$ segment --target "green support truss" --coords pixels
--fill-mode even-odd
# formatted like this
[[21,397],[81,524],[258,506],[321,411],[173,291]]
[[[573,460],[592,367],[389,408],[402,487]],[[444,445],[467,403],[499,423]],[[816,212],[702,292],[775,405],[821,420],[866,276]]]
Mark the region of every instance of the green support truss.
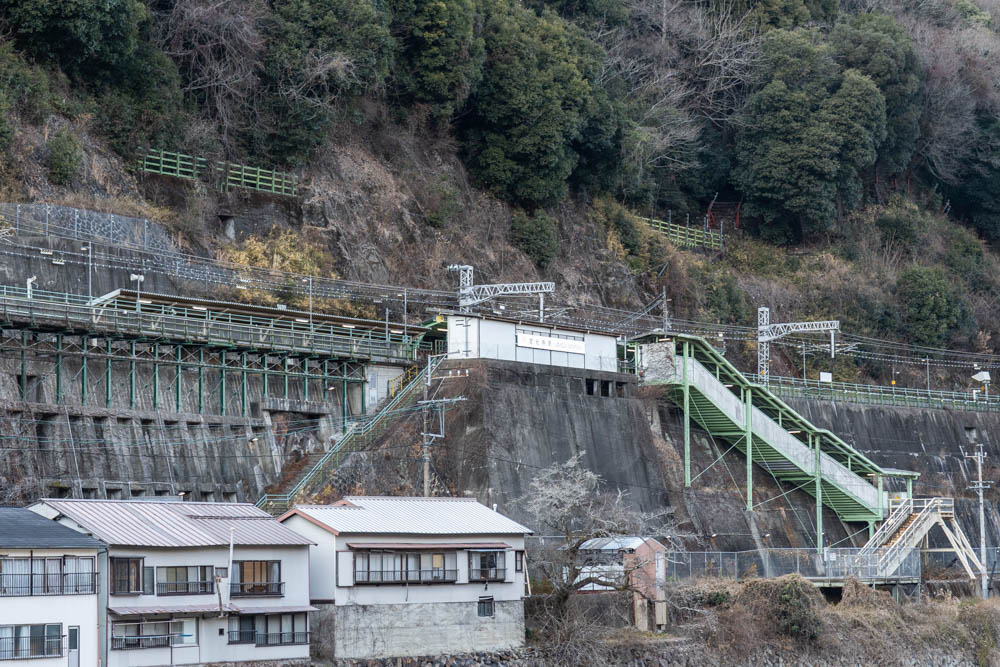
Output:
[[889,508],[882,481],[887,477],[905,477],[910,483],[916,474],[882,468],[829,430],[818,428],[765,387],[754,383],[740,372],[703,338],[674,334],[655,341],[672,347],[666,354],[670,368],[646,373],[643,383],[667,385],[669,399],[684,410],[684,474],[687,487],[692,484],[691,463],[690,420],[694,421],[714,438],[727,442],[746,456],[747,510],[754,510],[753,477],[755,468],[762,468],[781,481],[790,483],[817,499],[817,548],[822,548],[822,505],[829,507],[844,521],[863,521],[872,525],[886,516]]

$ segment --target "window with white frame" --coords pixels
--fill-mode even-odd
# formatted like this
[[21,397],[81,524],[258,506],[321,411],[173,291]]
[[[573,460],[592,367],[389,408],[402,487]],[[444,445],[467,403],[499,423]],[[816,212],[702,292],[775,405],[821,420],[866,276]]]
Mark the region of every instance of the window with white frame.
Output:
[[62,624],[35,624],[33,625],[0,625],[0,660],[6,660],[62,656]]
[[197,632],[197,618],[183,618],[181,619],[166,619],[155,621],[120,622],[112,624],[112,637],[111,648],[115,650],[126,650],[163,648],[173,646],[196,645],[198,641]]
[[506,575],[505,564],[505,551],[469,551],[469,581],[503,581]]
[[96,589],[94,570],[95,559],[91,557],[63,556],[59,557],[33,558],[23,557],[0,558],[0,597],[10,597],[94,593]]
[[253,644],[257,646],[273,646],[309,643],[308,619],[306,613],[288,613],[282,614],[231,615],[229,619],[229,644]]
[[408,583],[448,583],[457,581],[457,552],[399,552],[387,550],[367,550],[354,552],[355,584]]

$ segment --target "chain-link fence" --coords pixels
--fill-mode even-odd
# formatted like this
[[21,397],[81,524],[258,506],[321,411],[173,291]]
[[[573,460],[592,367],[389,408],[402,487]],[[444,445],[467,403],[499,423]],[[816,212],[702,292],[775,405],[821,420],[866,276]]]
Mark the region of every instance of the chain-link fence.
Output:
[[828,548],[818,552],[814,549],[768,549],[732,552],[669,552],[666,559],[666,580],[676,580],[701,577],[715,577],[736,579],[750,577],[775,577],[791,574],[798,574],[810,580],[841,580],[853,575],[863,580],[915,580],[920,578],[922,570],[920,549],[910,549],[903,557],[900,565],[890,573],[880,564],[881,552],[861,554],[857,548]]
[[106,243],[118,246],[141,249],[175,251],[175,247],[163,226],[148,219],[123,216],[49,204],[28,204],[0,203],[0,215],[17,236],[40,235]]

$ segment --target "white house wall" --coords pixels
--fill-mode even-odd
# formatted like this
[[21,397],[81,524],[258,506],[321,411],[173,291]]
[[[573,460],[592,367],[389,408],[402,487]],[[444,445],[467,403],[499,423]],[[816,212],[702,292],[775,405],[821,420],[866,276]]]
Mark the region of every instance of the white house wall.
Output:
[[284,525],[315,543],[309,549],[309,596],[311,600],[320,601],[331,601],[335,598],[336,586],[336,541],[335,536],[325,529],[298,515],[293,515],[284,521]]
[[[0,666],[29,665],[33,667],[65,667],[68,663],[66,652],[69,626],[80,627],[79,644],[80,667],[98,667],[98,603],[96,594],[0,597],[0,625],[25,625],[61,623],[63,636],[63,655],[59,657],[18,660],[0,660]],[[4,549],[3,554],[8,557],[29,557],[40,558],[70,556],[93,557],[96,565],[97,550],[49,549],[18,550]]]
[[[250,644],[228,644],[228,617],[208,616],[199,620],[197,646],[119,650],[109,649],[108,667],[150,667],[158,665],[234,662],[247,663],[275,660],[305,660],[309,654],[309,645],[295,645],[260,647]],[[283,597],[229,597],[229,580],[222,580],[222,603],[234,604],[252,614],[252,607],[301,607],[309,604],[309,552],[306,546],[283,546],[261,547],[235,546],[232,560],[281,560],[281,581],[285,583]],[[111,558],[128,557],[144,558],[144,567],[195,566],[229,567],[229,547],[170,549],[111,547]],[[197,605],[218,605],[219,593],[199,595],[108,595],[108,605],[114,608]],[[108,622],[108,646],[115,622],[126,623],[136,621],[136,617],[113,617]],[[109,586],[108,573],[102,574],[102,586]],[[181,614],[169,615],[175,619],[192,618]]]

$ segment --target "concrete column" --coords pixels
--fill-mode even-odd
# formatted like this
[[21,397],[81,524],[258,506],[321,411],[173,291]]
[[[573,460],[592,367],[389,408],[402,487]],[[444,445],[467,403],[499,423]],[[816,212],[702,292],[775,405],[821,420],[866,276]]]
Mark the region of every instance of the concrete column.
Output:
[[683,380],[683,428],[684,450],[684,471],[685,487],[690,487],[691,483],[690,446],[690,342],[686,340],[683,343],[683,368],[682,372]]
[[744,435],[746,448],[746,467],[747,489],[747,511],[753,511],[752,483],[753,473],[752,442],[753,442],[751,417],[752,419],[752,389],[748,386],[745,390],[744,394],[745,404],[745,431]]

